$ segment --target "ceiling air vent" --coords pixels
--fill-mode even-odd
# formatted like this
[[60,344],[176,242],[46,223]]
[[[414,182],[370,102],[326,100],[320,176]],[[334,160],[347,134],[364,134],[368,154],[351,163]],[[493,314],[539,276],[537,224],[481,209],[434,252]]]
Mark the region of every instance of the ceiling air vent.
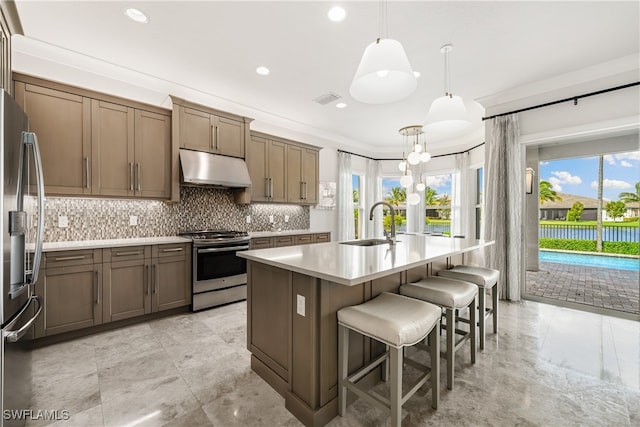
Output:
[[321,105],[326,105],[339,99],[341,96],[337,94],[330,92],[327,93],[322,95],[312,100],[315,102]]

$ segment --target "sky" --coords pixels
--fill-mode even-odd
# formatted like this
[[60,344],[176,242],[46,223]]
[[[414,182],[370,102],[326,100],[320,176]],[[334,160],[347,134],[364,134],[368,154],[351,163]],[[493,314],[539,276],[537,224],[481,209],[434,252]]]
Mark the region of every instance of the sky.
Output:
[[[575,195],[597,199],[598,165],[598,156],[540,162],[539,180],[544,180],[551,183],[555,191]],[[603,166],[603,199],[608,200],[618,200],[620,192],[628,192],[635,193],[635,184],[640,181],[640,151],[628,153],[605,155]]]

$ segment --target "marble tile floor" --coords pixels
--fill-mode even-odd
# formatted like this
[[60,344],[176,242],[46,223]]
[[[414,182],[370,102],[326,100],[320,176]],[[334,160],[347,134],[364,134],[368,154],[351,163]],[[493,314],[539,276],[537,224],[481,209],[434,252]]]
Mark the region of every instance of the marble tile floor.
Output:
[[[301,425],[284,407],[284,400],[250,369],[245,333],[246,303],[242,302],[193,314],[181,314],[38,349],[33,352],[33,410],[69,410],[70,419],[49,424],[56,426],[297,426]],[[500,334],[488,334],[485,350],[478,353],[477,363],[471,366],[468,348],[457,354],[454,391],[446,390],[445,365],[442,361],[441,400],[439,410],[431,409],[428,383],[405,404],[403,426],[504,426],[615,426],[640,425],[640,323],[527,301],[523,303],[501,302]],[[328,426],[384,426],[389,422],[382,412],[360,399],[348,408],[347,416],[334,418]],[[27,425],[47,425],[46,421],[30,421]]]

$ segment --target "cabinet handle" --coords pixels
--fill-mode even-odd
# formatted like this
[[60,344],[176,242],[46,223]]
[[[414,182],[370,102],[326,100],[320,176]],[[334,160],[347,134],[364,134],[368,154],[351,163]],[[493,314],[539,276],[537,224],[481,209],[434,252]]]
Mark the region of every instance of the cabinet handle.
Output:
[[137,175],[137,191],[141,192],[141,173],[140,171],[141,167],[140,163],[136,163]]
[[80,260],[85,258],[84,254],[80,256],[75,256],[61,257],[57,257],[53,260],[56,261],[63,261],[76,260]]
[[90,189],[90,169],[89,158],[87,157],[84,158],[85,162],[85,176],[86,188],[89,189]]
[[130,191],[134,192],[134,169],[133,162],[130,162],[129,164],[130,174],[129,178],[130,182]]
[[270,189],[269,190],[269,197],[272,198],[273,198],[273,182],[272,178],[269,178]]
[[147,280],[147,290],[146,294],[149,295],[150,293],[150,286],[151,282],[150,281],[149,270],[149,266],[147,265],[146,264],[145,269]]
[[219,149],[219,127],[217,126],[215,126],[215,150],[218,151]]
[[157,264],[153,264],[152,267],[152,271],[153,289],[153,293],[155,294],[159,293],[157,291],[157,277],[156,270]]
[[116,251],[115,256],[125,256],[138,255],[142,254],[142,251],[132,251],[128,252],[117,252]]
[[308,196],[307,182],[304,182],[304,199],[307,200]]
[[100,288],[99,271],[95,271],[95,283],[96,301],[95,299],[96,304],[100,304]]
[[183,251],[183,248],[181,247],[177,247],[179,248],[163,249],[162,248],[162,252],[178,252]]
[[265,197],[268,198],[269,196],[269,178],[265,178]]
[[301,181],[300,184],[300,199],[304,200],[304,182]]

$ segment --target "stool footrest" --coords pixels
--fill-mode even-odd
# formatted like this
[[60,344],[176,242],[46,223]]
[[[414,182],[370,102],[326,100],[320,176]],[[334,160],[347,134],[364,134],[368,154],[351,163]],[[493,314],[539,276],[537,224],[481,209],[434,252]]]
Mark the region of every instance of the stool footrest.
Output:
[[389,355],[389,351],[382,354],[365,366],[347,378],[347,380],[354,383],[358,381],[378,366],[382,364],[387,359]]

